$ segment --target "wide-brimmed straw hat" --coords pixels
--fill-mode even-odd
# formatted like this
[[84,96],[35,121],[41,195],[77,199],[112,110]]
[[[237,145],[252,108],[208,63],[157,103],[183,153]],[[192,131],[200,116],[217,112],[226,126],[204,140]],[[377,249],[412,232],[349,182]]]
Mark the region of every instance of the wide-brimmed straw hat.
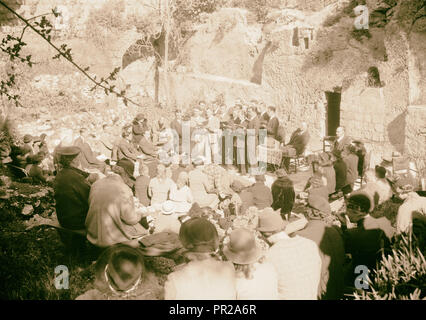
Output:
[[230,240],[228,244],[224,247],[223,252],[227,259],[231,261],[236,264],[241,264],[241,265],[254,263],[258,261],[262,255],[262,250],[258,247],[256,243],[255,238],[252,232],[246,229],[240,228],[242,229],[237,229],[232,232],[229,237]]
[[259,215],[259,221],[257,229],[258,230],[262,232],[270,232],[281,231],[285,229],[286,223],[282,218],[280,214],[272,209],[273,208],[268,207],[268,208],[263,209],[261,213]]

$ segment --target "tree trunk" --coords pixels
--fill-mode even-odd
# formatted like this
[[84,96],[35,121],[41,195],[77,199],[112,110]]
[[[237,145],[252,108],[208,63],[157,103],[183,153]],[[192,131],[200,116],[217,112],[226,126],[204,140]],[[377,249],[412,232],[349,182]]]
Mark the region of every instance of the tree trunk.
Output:
[[168,69],[168,56],[169,38],[170,18],[169,5],[168,0],[166,0],[165,5],[166,16],[165,29],[165,43],[164,64],[164,76],[165,88],[166,102],[166,106],[169,107],[169,90]]

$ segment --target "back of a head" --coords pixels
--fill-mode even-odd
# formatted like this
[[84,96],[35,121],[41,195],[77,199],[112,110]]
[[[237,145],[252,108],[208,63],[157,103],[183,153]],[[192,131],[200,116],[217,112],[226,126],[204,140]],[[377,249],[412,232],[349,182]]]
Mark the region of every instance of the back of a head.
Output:
[[184,247],[190,251],[200,253],[211,253],[215,252],[218,248],[219,244],[219,239],[216,227],[209,221],[207,219],[199,217],[195,217],[188,220],[183,223],[180,229],[179,236],[181,242]]

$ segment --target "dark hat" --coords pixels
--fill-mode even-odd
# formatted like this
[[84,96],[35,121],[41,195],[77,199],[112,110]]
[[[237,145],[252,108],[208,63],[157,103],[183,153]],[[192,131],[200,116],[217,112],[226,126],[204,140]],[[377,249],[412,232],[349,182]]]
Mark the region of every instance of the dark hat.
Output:
[[24,143],[28,143],[32,141],[33,139],[33,137],[31,135],[27,134],[23,137],[23,139]]
[[241,265],[254,263],[258,261],[262,255],[262,250],[257,246],[254,234],[250,231],[242,228],[232,231],[229,237],[229,243],[224,247],[223,252],[227,259],[231,261],[236,264],[241,264]]
[[131,160],[127,159],[122,159],[117,162],[117,166],[122,167],[125,171],[130,177],[133,177],[134,171],[134,164]]
[[96,263],[95,268],[95,285],[100,291],[105,293],[113,290],[119,292],[125,293],[127,291],[134,290],[141,281],[145,274],[142,251],[122,244],[119,244],[108,248],[101,254]]
[[309,206],[323,213],[330,214],[331,214],[331,208],[329,202],[323,197],[315,194],[308,196],[308,202]]
[[81,151],[79,147],[75,146],[66,146],[64,147],[59,147],[56,151],[58,155],[63,156],[70,157],[74,157],[78,155]]
[[383,179],[384,177],[385,179],[386,173],[386,169],[384,167],[377,165],[375,167],[375,171],[378,177]]
[[189,250],[195,252],[203,252],[205,253],[214,252],[218,249],[219,243],[219,239],[216,227],[209,221],[207,219],[199,217],[194,217],[184,222],[181,226],[179,233],[179,238],[183,246]]
[[353,208],[357,210],[358,211],[365,213],[371,212],[374,210],[375,206],[375,202],[374,197],[363,189],[361,189],[351,193],[348,199],[347,204],[347,208]]

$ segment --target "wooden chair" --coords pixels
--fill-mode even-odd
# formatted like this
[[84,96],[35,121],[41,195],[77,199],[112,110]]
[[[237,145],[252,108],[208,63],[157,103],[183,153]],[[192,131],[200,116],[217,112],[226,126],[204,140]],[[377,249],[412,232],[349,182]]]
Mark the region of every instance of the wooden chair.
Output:
[[297,170],[301,163],[302,162],[305,160],[305,154],[306,148],[299,154],[294,155],[296,156],[290,157],[289,172],[287,173],[291,173],[291,169],[293,166],[294,170],[294,173],[297,173]]

